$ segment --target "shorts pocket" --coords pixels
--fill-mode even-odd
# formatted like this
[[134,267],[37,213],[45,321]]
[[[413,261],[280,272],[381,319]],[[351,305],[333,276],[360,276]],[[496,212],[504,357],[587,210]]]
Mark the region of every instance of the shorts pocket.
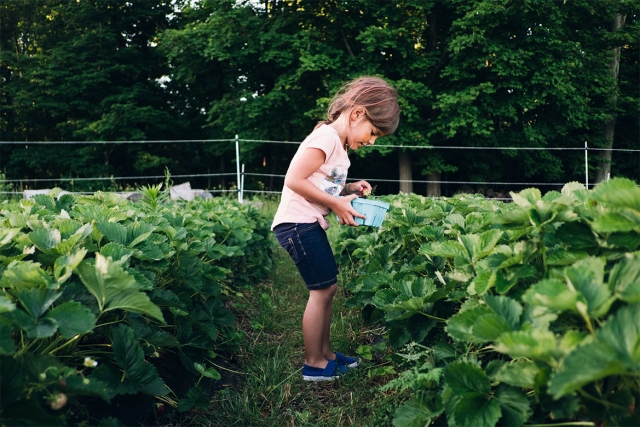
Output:
[[287,238],[286,244],[282,246],[287,250],[287,251],[294,262],[296,264],[300,263],[300,259],[298,255],[298,252],[294,243],[293,239],[289,237],[290,238]]

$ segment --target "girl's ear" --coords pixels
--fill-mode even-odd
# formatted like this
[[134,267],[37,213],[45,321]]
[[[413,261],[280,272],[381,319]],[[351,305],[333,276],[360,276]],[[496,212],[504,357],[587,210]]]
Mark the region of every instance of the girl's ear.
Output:
[[353,108],[350,115],[350,119],[353,121],[357,120],[361,118],[366,117],[365,113],[365,109],[362,107],[358,106],[358,107]]

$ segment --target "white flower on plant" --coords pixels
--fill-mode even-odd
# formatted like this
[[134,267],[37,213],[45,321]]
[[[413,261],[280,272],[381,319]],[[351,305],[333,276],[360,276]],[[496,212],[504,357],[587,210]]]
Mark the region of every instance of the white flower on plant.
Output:
[[84,366],[93,368],[97,366],[98,364],[98,362],[90,357],[85,357],[84,362]]

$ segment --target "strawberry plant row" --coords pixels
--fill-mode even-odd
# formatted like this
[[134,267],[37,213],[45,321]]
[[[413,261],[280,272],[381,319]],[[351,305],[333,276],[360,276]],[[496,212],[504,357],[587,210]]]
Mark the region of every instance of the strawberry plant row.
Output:
[[378,232],[361,228],[343,228],[336,251],[341,264],[354,273],[346,285],[350,293],[349,306],[359,308],[369,321],[386,325],[388,344],[403,371],[383,387],[413,391],[411,398],[395,410],[394,427],[431,425],[470,426],[520,426],[526,423],[550,425],[635,425],[640,417],[640,251],[640,187],[628,179],[613,179],[588,190],[578,182],[565,185],[561,192],[552,191],[543,195],[535,187],[512,194],[513,203],[492,202],[478,195],[458,195],[452,198],[434,199],[411,195],[383,197],[392,207]]
[[198,405],[201,392],[194,388],[184,395],[178,395],[168,387],[165,379],[180,372],[193,374],[194,382],[199,378],[221,378],[212,363],[217,351],[241,340],[233,314],[225,308],[225,300],[234,297],[246,286],[266,277],[271,262],[268,237],[269,223],[256,209],[223,198],[173,202],[156,187],[142,192],[147,196],[135,204],[110,193],[98,193],[88,196],[50,194],[0,205],[0,421],[3,425],[76,425],[95,415],[83,404],[96,399],[108,402],[121,395],[146,395],[158,397],[184,411]]

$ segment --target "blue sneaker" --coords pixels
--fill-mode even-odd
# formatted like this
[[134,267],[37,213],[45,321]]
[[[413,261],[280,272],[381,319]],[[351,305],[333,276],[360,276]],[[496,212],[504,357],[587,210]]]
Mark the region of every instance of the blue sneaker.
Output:
[[346,368],[344,366],[340,365],[334,360],[332,361],[328,361],[327,365],[324,369],[320,368],[313,367],[303,364],[302,373],[304,381],[331,381],[337,379],[338,377],[346,372]]
[[359,365],[360,359],[343,355],[342,353],[336,352],[335,353],[336,357],[335,362],[339,363],[338,364],[352,369],[357,367]]

